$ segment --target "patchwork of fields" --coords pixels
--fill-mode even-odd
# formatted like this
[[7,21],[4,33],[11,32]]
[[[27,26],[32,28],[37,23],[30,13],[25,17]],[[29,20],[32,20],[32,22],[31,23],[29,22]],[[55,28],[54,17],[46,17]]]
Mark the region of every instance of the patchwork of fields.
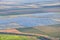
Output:
[[0,40],[60,40],[60,0],[0,0]]

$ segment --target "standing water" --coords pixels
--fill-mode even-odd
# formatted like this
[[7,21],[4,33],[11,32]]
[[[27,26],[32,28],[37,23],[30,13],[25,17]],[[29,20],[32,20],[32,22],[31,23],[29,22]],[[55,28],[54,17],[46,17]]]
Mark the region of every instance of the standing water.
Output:
[[60,19],[60,14],[58,13],[38,13],[34,14],[30,14],[25,16],[23,15],[24,16],[18,15],[20,16],[16,15],[15,16],[15,17],[10,16],[12,15],[8,16],[4,16],[2,17],[1,15],[0,20],[0,29],[2,29],[15,28],[25,27],[29,27],[40,26],[47,25],[60,24],[60,20],[59,17]]

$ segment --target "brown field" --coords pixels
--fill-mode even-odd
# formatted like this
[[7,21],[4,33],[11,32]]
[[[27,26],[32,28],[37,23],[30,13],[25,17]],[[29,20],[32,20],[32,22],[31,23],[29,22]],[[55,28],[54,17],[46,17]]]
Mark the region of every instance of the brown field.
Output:
[[22,33],[15,29],[6,29],[4,30],[0,30],[0,32],[4,32],[11,33]]

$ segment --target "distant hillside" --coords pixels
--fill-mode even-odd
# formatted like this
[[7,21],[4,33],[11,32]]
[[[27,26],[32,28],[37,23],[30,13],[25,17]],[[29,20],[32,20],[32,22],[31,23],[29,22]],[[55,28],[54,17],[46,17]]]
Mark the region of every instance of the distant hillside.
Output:
[[[13,4],[9,5],[10,4],[6,5],[8,4],[3,4],[6,6],[1,6],[0,11],[0,16],[3,15],[3,16],[6,15],[4,16],[9,15],[13,15],[26,14],[32,14],[37,13],[50,12],[60,12],[60,3],[44,3],[46,4],[42,3],[43,4],[39,3],[32,3],[28,4],[30,3],[26,4],[26,2],[23,6],[23,4],[19,5],[11,5]],[[11,8],[7,8],[10,7],[11,6]],[[2,3],[1,5],[3,5]],[[2,9],[1,10],[1,8],[2,8]]]
[[20,32],[31,33],[42,34],[51,36],[56,37],[60,37],[60,24],[57,24],[55,25],[43,26],[32,27],[28,28],[20,28],[16,29],[20,31]]

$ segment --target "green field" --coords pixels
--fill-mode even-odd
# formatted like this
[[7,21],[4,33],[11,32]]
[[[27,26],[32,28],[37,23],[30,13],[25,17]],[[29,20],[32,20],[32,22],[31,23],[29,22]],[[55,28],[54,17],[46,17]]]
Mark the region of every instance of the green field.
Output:
[[37,40],[37,38],[36,37],[26,36],[22,36],[12,35],[0,34],[0,40]]
[[41,34],[50,36],[55,37],[56,37],[60,38],[60,24],[57,24],[55,25],[43,26],[32,27],[28,28],[20,28],[16,29],[19,30],[21,32],[30,33]]

